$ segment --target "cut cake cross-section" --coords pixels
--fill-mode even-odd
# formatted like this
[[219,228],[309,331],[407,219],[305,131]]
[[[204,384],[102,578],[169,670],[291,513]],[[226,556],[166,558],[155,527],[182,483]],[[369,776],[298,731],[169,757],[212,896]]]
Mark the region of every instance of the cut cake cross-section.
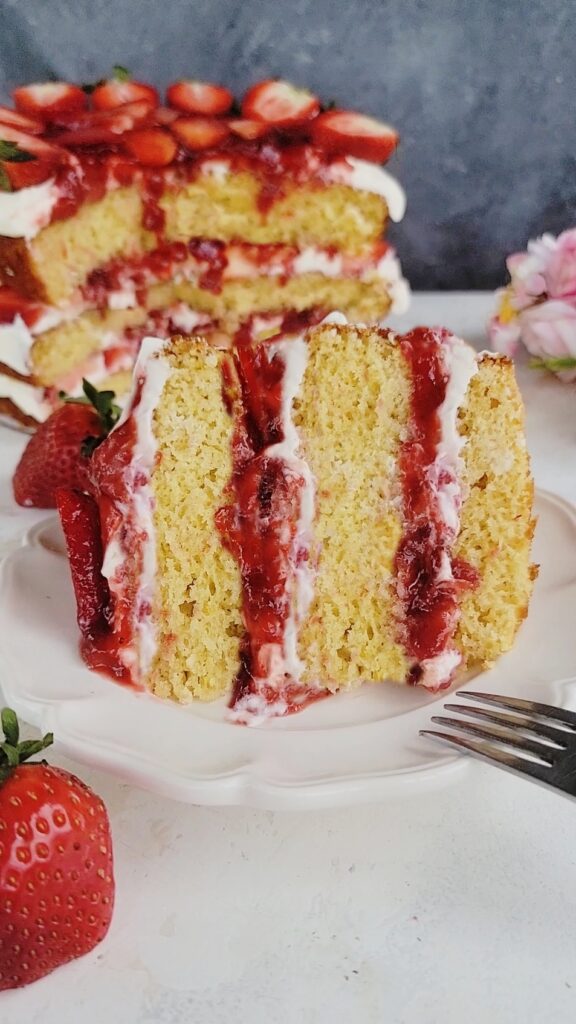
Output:
[[137,362],[131,398],[122,420],[92,456],[93,499],[100,513],[104,553],[102,572],[109,586],[104,630],[84,633],[82,647],[87,663],[178,702],[226,696],[233,720],[251,724],[298,709],[333,691],[387,680],[440,690],[467,669],[489,665],[511,647],[527,608],[536,568],[530,562],[533,487],[523,429],[523,409],[510,361],[475,351],[446,331],[419,328],[402,337],[382,329],[351,326],[336,314],[319,326],[257,341],[247,330],[231,350],[221,351],[200,338],[146,339]]

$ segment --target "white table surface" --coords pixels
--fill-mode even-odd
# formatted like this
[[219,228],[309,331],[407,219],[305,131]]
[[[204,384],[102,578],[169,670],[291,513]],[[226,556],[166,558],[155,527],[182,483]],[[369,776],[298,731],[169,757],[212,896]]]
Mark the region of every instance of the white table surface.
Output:
[[[201,808],[171,803],[62,758],[55,745],[51,760],[80,773],[105,799],[113,825],[118,903],[109,936],[94,952],[26,989],[0,994],[0,1021],[15,1024],[373,1024],[561,1024],[576,1021],[576,804],[476,761],[450,786],[428,796],[414,796],[384,804],[309,813],[272,813],[239,808]],[[576,502],[576,388],[520,365],[518,372],[527,406],[528,434],[537,484]],[[416,323],[442,324],[484,348],[484,324],[493,300],[484,293],[417,294],[409,314],[395,322],[406,329]],[[0,541],[7,540],[39,516],[12,505],[9,478],[23,445],[22,436],[4,429],[0,434]]]

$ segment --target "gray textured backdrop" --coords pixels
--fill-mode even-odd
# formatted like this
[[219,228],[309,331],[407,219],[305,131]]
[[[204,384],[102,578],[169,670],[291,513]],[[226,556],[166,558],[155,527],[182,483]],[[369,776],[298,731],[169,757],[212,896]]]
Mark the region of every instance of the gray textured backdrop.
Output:
[[392,231],[408,275],[417,288],[490,288],[504,279],[503,257],[536,233],[576,224],[576,0],[291,0],[163,0],[0,0],[0,91],[5,95],[14,84],[51,76],[84,81],[102,77],[115,62],[127,65],[135,75],[163,84],[182,75],[219,80],[240,91],[259,77],[279,75],[309,86],[324,98],[381,116],[399,127],[402,146],[390,165],[407,189],[410,210],[403,224]]

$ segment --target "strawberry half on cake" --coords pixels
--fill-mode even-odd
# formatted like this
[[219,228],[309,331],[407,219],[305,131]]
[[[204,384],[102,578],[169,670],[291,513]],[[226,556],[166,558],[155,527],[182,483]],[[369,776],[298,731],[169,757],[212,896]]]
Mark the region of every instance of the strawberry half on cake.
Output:
[[535,569],[530,560],[533,488],[524,434],[523,407],[509,359],[480,353],[446,331],[420,328],[400,337],[385,329],[351,326],[335,313],[319,326],[304,329],[295,317],[264,341],[246,327],[237,334],[232,349],[219,349],[202,337],[144,340],[136,365],[131,394],[122,417],[91,457],[89,494],[61,489],[59,501],[77,598],[82,653],[89,666],[178,702],[226,697],[233,721],[250,724],[292,712],[334,691],[387,680],[439,690],[468,669],[489,665],[510,648],[527,610]]
[[171,84],[163,106],[155,89],[117,68],[114,77],[88,92],[68,83],[39,83],[14,90],[15,109],[0,106],[0,409],[30,426],[46,418],[62,391],[78,394],[83,379],[123,394],[142,339],[147,334],[163,337],[200,330],[220,341],[258,313],[264,331],[272,329],[279,315],[305,314],[313,324],[335,307],[364,322],[376,322],[405,308],[409,293],[394,252],[382,238],[388,222],[402,219],[406,201],[400,185],[382,166],[395,150],[399,136],[390,126],[355,112],[323,109],[313,93],[276,80],[257,83],[246,94],[239,109],[224,86],[188,80]]

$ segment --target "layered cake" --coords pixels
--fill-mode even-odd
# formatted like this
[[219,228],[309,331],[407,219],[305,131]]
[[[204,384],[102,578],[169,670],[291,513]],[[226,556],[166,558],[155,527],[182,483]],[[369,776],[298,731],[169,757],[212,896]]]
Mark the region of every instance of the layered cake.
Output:
[[389,126],[354,112],[322,109],[315,95],[280,81],[261,82],[249,90],[238,109],[227,89],[206,83],[178,82],[169,87],[164,106],[152,86],[129,80],[120,68],[117,77],[99,85],[90,94],[68,83],[38,84],[14,90],[15,109],[0,106],[0,410],[31,426],[47,417],[61,391],[78,394],[83,378],[121,393],[126,389],[141,340],[147,333],[162,337],[199,330],[220,344],[257,314],[263,332],[275,330],[288,313],[306,314],[312,324],[336,307],[364,322],[377,322],[406,306],[407,292],[394,252],[383,239],[388,220],[401,220],[406,202],[399,183],[381,166],[397,147],[398,135]]
[[467,669],[489,665],[511,646],[528,606],[535,570],[530,561],[533,487],[524,435],[523,408],[509,359],[475,351],[446,331],[420,328],[400,337],[385,329],[351,326],[337,313],[319,326],[302,330],[295,321],[282,332],[260,341],[249,330],[238,334],[233,349],[219,349],[201,337],[144,340],[136,365],[131,393],[122,418],[92,455],[90,494],[60,490],[58,500],[69,551],[85,660],[94,668],[178,702],[226,697],[233,720],[249,724],[296,710],[339,689],[388,680],[439,690]]

